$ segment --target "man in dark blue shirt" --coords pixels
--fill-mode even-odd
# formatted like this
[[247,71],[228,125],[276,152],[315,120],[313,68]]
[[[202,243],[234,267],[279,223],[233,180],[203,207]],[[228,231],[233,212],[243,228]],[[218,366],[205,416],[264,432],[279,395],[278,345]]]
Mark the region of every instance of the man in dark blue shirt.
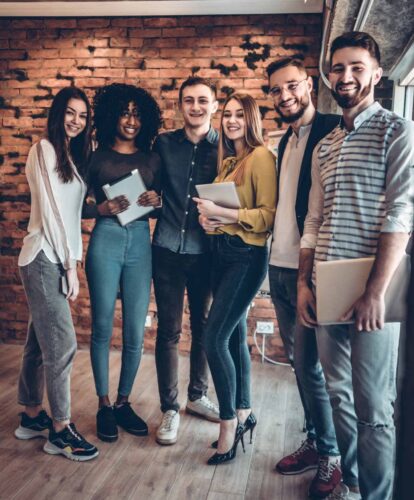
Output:
[[198,212],[192,197],[197,196],[195,185],[213,182],[217,172],[217,154],[218,134],[211,126],[211,118],[217,109],[216,90],[211,81],[198,77],[189,77],[181,86],[179,93],[179,108],[184,118],[184,128],[162,134],[157,138],[154,149],[162,159],[162,196],[163,204],[153,238],[153,270],[154,288],[158,314],[158,325],[156,347],[156,363],[161,406],[163,417],[156,434],[157,443],[167,445],[176,443],[179,424],[178,383],[178,343],[180,338],[185,291],[187,289],[192,339],[190,358],[190,378],[186,411],[213,421],[219,421],[218,407],[207,398],[208,366],[202,343],[202,335],[211,299],[210,278],[210,255],[206,236],[198,221]]

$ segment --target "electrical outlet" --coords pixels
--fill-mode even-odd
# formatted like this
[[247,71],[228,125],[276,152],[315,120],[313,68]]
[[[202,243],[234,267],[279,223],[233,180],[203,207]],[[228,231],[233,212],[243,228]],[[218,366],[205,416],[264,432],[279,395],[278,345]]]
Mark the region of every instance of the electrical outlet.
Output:
[[269,335],[274,334],[274,323],[270,321],[257,321],[256,324],[256,332],[263,335]]
[[152,322],[151,319],[151,315],[147,315],[146,318],[145,323],[145,327],[151,327]]

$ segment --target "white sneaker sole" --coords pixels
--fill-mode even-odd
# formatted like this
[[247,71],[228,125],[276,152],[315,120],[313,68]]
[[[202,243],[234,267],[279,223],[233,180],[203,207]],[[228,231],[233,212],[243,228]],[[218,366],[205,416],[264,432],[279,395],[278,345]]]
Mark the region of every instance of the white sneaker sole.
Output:
[[99,455],[98,449],[95,454],[88,456],[78,456],[56,446],[48,440],[44,445],[43,450],[47,453],[52,455],[56,455],[60,454],[73,461],[77,461],[81,462],[91,460]]
[[176,443],[177,441],[177,436],[176,436],[172,438],[163,438],[156,436],[156,442],[161,445],[172,445]]
[[44,431],[38,431],[23,427],[20,424],[19,426],[14,432],[14,434],[17,439],[26,440],[38,437],[48,438],[49,430],[47,429],[42,430]]

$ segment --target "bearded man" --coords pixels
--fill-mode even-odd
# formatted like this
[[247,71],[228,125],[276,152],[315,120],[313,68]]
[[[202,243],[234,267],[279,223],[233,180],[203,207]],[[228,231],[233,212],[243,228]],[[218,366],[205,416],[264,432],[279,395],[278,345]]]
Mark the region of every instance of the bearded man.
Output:
[[269,278],[271,295],[276,311],[280,332],[287,357],[295,371],[298,388],[305,414],[307,438],[297,450],[281,459],[276,465],[276,469],[280,474],[291,475],[300,474],[311,469],[318,469],[310,485],[309,494],[314,498],[325,498],[341,480],[339,451],[337,445],[329,398],[325,388],[325,381],[319,360],[314,329],[305,327],[297,322],[296,311],[300,238],[302,234],[308,205],[308,200],[311,183],[311,157],[316,144],[339,123],[340,116],[334,115],[324,115],[316,111],[311,99],[312,81],[301,61],[293,58],[285,58],[271,63],[268,68],[270,94],[273,99],[274,106],[282,121],[289,124],[289,128],[280,141],[278,157],[278,201],[270,255]]
[[344,111],[341,123],[315,147],[312,166],[312,185],[304,231],[301,243],[298,285],[298,316],[303,324],[310,327],[315,326],[315,300],[312,288],[312,271],[316,262],[374,256],[375,260],[363,294],[340,320],[351,323],[316,327],[317,344],[331,402],[338,445],[340,450],[343,480],[327,498],[338,499],[391,500],[394,475],[395,435],[393,412],[396,393],[396,373],[399,337],[399,323],[385,323],[385,292],[396,269],[403,256],[413,225],[413,206],[411,198],[413,184],[414,146],[414,123],[384,109],[374,99],[374,89],[382,77],[379,46],[368,33],[351,32],[334,39],[330,51],[330,80],[333,96]]

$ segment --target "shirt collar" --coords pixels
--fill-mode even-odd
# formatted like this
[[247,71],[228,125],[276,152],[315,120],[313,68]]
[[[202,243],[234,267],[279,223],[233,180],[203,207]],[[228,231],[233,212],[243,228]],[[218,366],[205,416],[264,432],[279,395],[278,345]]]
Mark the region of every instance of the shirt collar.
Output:
[[[217,143],[218,136],[218,132],[211,126],[206,136],[203,140],[204,141],[205,140],[213,145]],[[188,139],[186,135],[184,127],[178,130],[177,131],[177,138],[178,142],[182,143],[184,140],[188,140]]]
[[[377,102],[376,101],[373,103],[365,109],[359,114],[356,117],[354,121],[354,126],[353,131],[357,130],[365,121],[369,119],[377,112],[381,109],[381,105]],[[341,128],[345,128],[345,125],[343,121],[343,117],[342,116],[340,124]]]

